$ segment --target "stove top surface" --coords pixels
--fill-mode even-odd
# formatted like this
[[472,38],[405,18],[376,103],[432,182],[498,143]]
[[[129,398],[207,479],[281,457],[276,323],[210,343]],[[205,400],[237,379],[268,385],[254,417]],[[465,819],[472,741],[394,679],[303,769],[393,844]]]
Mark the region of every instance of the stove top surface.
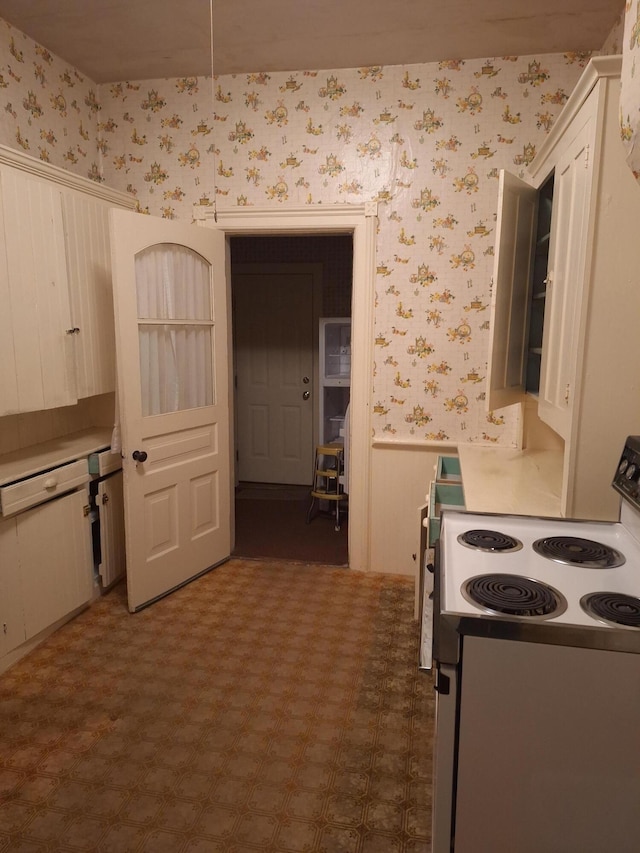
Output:
[[[640,605],[640,539],[636,538],[637,532],[621,522],[595,522],[471,513],[466,511],[443,510],[440,537],[441,557],[441,589],[440,608],[442,613],[468,617],[493,616],[500,620],[543,620],[548,624],[572,626],[582,628],[621,628],[615,621],[616,611],[629,616],[631,625],[621,630],[639,631],[635,601]],[[494,599],[478,604],[470,593],[469,583],[473,586],[487,588]],[[588,598],[596,593],[616,602],[584,609]],[[531,614],[519,607],[530,599],[533,603]],[[505,603],[502,599],[512,597],[514,601]],[[468,544],[476,539],[479,547]]]

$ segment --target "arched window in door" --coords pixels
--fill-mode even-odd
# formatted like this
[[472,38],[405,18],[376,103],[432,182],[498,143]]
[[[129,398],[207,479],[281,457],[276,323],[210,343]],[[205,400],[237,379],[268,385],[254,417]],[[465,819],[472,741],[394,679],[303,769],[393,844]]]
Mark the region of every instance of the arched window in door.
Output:
[[212,315],[211,265],[198,253],[186,247],[167,242],[148,247],[135,256],[135,266],[140,363],[142,416],[145,417],[213,405],[215,398],[213,359],[214,319]]

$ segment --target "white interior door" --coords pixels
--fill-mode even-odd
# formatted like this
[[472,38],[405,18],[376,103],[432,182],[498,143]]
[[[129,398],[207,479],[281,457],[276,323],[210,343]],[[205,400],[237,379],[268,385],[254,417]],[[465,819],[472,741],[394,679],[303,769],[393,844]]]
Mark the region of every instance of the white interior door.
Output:
[[110,214],[116,331],[116,346],[123,461],[128,602],[132,612],[178,587],[229,557],[231,548],[229,431],[228,342],[224,234],[115,209]]
[[282,273],[233,274],[235,348],[238,473],[239,481],[310,485],[312,478],[313,450],[313,275],[309,273]]

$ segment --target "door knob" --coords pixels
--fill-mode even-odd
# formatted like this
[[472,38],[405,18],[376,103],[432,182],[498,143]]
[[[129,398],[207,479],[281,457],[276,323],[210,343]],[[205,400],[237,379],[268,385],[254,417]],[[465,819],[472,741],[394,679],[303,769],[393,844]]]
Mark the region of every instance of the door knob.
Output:
[[302,395],[302,397],[304,400],[308,400],[310,396],[310,392],[309,390],[305,390]]
[[137,462],[144,463],[147,459],[147,453],[144,451],[137,450],[132,453],[132,458]]

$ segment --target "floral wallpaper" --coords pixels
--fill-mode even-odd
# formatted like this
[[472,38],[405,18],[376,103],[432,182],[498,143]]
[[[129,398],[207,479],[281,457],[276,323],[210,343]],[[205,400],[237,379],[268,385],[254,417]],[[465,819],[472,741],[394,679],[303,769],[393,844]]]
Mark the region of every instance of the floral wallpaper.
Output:
[[640,5],[639,0],[627,0],[624,30],[622,45],[623,61],[621,83],[621,106],[620,110],[621,136],[627,152],[627,161],[636,178],[640,182],[640,20]]
[[484,402],[498,175],[502,168],[521,174],[548,132],[582,72],[588,56],[573,54],[464,60],[419,65],[241,75],[123,82],[99,87],[4,23],[0,29],[1,142],[135,195],[141,212],[169,218],[191,218],[194,204],[222,207],[308,205],[378,201],[377,275],[375,301],[375,363],[371,405],[376,438],[516,443],[519,423],[511,410],[486,414]]
[[104,175],[109,184],[135,193],[142,211],[171,218],[190,216],[192,204],[227,206],[345,203],[377,199],[379,216],[375,321],[375,369],[372,408],[376,438],[515,442],[518,424],[507,412],[485,414],[484,394],[498,173],[501,168],[522,172],[551,127],[587,61],[583,55],[550,56],[450,62],[427,65],[239,75],[208,80],[191,78],[120,83],[102,90],[98,140],[104,153]]
[[101,181],[100,152],[96,145],[96,121],[100,110],[97,85],[55,55],[0,19],[0,143],[85,177]]

